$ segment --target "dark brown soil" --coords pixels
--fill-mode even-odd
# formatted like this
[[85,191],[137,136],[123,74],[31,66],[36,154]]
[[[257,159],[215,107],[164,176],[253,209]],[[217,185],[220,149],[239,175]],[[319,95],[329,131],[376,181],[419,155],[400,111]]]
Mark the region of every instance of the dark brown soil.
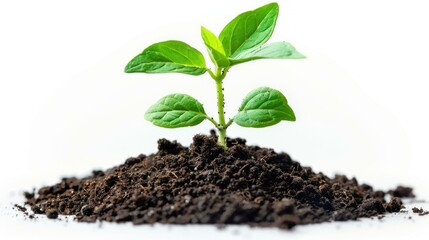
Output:
[[416,196],[413,193],[413,189],[409,187],[399,186],[395,188],[397,189],[391,190],[388,193],[393,196],[395,197],[402,198],[413,198]]
[[415,213],[419,215],[420,216],[428,215],[429,213],[429,211],[425,211],[424,209],[420,208],[421,209],[414,207],[412,209],[413,213]]
[[[403,207],[400,198],[394,197],[387,203],[384,191],[374,191],[370,185],[360,184],[356,179],[340,175],[330,178],[321,173],[314,173],[310,167],[304,167],[284,153],[277,153],[271,149],[246,145],[243,139],[228,139],[229,149],[225,150],[216,144],[217,138],[212,132],[212,136],[196,135],[190,147],[184,147],[177,142],[164,139],[158,141],[158,153],[147,156],[143,155],[127,159],[124,164],[104,171],[93,171],[92,175],[81,179],[73,177],[63,179],[58,184],[41,188],[36,193],[26,193],[27,203],[34,212],[46,214],[50,218],[55,218],[59,215],[76,215],[77,221],[90,222],[99,221],[120,222],[132,222],[136,224],[151,224],[156,222],[172,224],[245,224],[261,226],[274,226],[282,228],[290,228],[296,225],[334,221],[343,221],[354,220],[361,217],[371,217],[390,212],[398,212]],[[413,197],[411,188],[405,195]],[[401,197],[405,194],[396,194],[394,190],[392,195]]]
[[23,214],[26,218],[33,219],[35,218],[35,214],[33,213],[29,213],[26,208],[26,207],[16,204],[14,204],[13,208],[14,208],[19,211],[23,213]]

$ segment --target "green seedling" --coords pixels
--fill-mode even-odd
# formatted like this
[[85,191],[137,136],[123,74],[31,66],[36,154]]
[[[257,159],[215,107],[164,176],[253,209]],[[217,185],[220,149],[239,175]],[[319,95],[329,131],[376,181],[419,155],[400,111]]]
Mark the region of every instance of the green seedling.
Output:
[[217,94],[218,121],[207,115],[201,103],[189,95],[176,93],[165,96],[149,108],[145,114],[145,119],[160,127],[169,128],[177,128],[197,125],[206,119],[214,124],[219,134],[219,144],[226,149],[226,132],[229,126],[233,123],[246,127],[260,128],[274,125],[283,120],[295,121],[295,115],[286,98],[280,91],[267,87],[260,87],[250,92],[244,99],[236,115],[227,122],[225,118],[224,105],[223,81],[231,67],[257,59],[296,59],[305,58],[291,44],[284,42],[277,42],[266,44],[274,30],[279,11],[278,3],[271,3],[256,9],[240,14],[225,26],[218,37],[205,27],[201,27],[201,35],[211,60],[214,65],[213,69],[208,68],[204,57],[201,52],[183,42],[172,40],[153,44],[145,49],[128,63],[125,69],[125,73],[182,73],[197,76],[208,72],[215,82]]

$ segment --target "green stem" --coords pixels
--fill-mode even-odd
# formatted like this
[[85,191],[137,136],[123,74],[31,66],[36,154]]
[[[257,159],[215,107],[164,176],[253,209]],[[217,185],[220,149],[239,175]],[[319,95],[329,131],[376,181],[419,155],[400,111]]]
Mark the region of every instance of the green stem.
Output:
[[206,119],[213,123],[213,125],[217,127],[219,125],[212,117],[206,116]]
[[215,72],[209,71],[210,76],[214,79],[216,83],[217,99],[218,112],[219,120],[217,125],[216,126],[219,132],[219,136],[218,141],[219,145],[220,145],[226,149],[227,148],[226,139],[226,130],[230,124],[230,122],[226,123],[225,119],[225,115],[224,104],[225,104],[223,90],[223,80],[225,77],[228,69],[224,69],[216,67]]
[[229,119],[229,120],[226,124],[226,128],[228,128],[233,122],[233,118]]
[[225,148],[227,148],[226,141],[226,124],[225,120],[224,103],[224,98],[222,80],[216,80],[217,100],[218,109],[219,121],[218,129],[219,131],[219,144]]

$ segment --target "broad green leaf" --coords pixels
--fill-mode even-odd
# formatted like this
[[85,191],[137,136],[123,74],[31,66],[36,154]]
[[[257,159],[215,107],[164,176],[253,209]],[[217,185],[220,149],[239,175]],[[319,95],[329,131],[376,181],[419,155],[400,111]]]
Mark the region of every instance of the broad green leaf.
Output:
[[277,3],[271,3],[251,11],[245,12],[239,15],[226,25],[220,34],[219,38],[223,45],[227,56],[230,57],[234,57],[241,52],[246,51],[256,46],[262,45],[264,43],[270,38],[274,30],[279,11],[279,7]]
[[292,45],[286,42],[276,42],[256,47],[240,53],[235,56],[234,58],[230,58],[231,65],[235,65],[241,63],[259,59],[296,59],[305,58],[305,56],[298,52],[296,50]]
[[145,119],[153,123],[154,125],[166,128],[177,128],[181,127],[194,126],[202,122],[207,116],[201,103],[200,104],[197,100],[190,96],[185,94],[171,94],[162,98],[156,103],[149,108],[145,114]]
[[226,55],[225,54],[224,48],[222,44],[218,38],[209,30],[202,26],[201,29],[201,35],[204,42],[208,50],[208,52],[212,61],[216,66],[220,67],[224,67],[224,68],[229,66],[229,61]]
[[206,73],[206,65],[204,57],[199,51],[185,43],[180,41],[172,40],[168,41],[156,43],[146,48],[142,53],[138,55],[129,62],[125,68],[125,72],[130,73],[138,72],[149,73],[183,73],[193,75],[200,75]]
[[262,87],[252,91],[246,96],[241,105],[237,114],[234,118],[234,122],[241,126],[246,127],[260,128],[274,125],[283,120],[294,121],[296,120],[294,113],[290,106],[289,106],[286,98],[280,91],[266,87]]

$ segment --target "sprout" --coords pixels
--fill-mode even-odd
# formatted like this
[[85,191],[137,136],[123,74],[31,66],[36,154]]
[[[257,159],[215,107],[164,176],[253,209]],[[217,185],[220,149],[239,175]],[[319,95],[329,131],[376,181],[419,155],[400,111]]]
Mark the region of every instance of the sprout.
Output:
[[286,98],[280,91],[267,87],[260,87],[250,92],[244,99],[236,115],[226,121],[224,108],[225,104],[223,82],[230,68],[236,65],[259,59],[296,59],[305,58],[291,44],[284,42],[277,42],[266,44],[274,30],[279,11],[278,3],[271,3],[256,9],[240,14],[225,26],[218,37],[205,27],[201,27],[201,35],[209,54],[210,58],[214,65],[212,69],[208,68],[204,57],[201,52],[183,42],[174,40],[156,43],[148,47],[129,62],[125,68],[125,72],[130,73],[140,72],[145,73],[182,73],[197,76],[207,72],[215,82],[217,95],[218,121],[207,115],[201,103],[189,95],[176,93],[165,96],[149,108],[145,114],[145,119],[160,127],[169,128],[177,128],[197,125],[205,120],[211,121],[219,132],[219,144],[226,149],[226,131],[233,122],[244,127],[262,128],[274,125],[283,120],[295,121],[295,115]]

